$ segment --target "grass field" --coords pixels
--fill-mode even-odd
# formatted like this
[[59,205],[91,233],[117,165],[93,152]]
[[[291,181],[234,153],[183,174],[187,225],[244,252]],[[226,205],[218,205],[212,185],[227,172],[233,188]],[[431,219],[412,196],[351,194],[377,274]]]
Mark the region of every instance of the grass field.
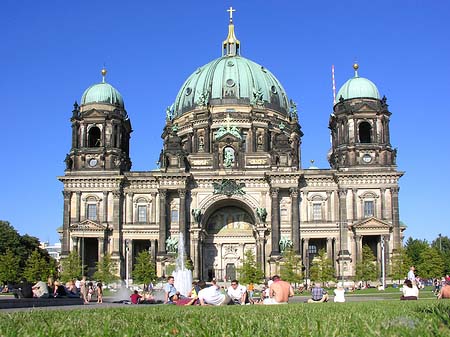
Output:
[[298,303],[281,306],[237,306],[215,307],[181,307],[162,305],[125,306],[118,308],[108,308],[69,310],[37,310],[29,312],[0,313],[0,336],[115,336],[297,336],[450,336],[450,301],[425,300],[413,301],[384,300],[369,302],[311,304]]

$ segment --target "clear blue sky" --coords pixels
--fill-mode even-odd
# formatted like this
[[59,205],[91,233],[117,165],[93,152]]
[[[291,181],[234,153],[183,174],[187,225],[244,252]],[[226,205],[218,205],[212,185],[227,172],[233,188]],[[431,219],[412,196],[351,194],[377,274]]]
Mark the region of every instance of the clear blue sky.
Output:
[[300,122],[304,133],[302,149],[303,167],[309,167],[311,158],[319,168],[329,168],[326,156],[330,146],[328,124],[329,115],[332,110],[331,65],[335,64],[337,88],[353,75],[352,64],[355,59],[360,63],[360,76],[370,78],[378,87],[381,95],[386,95],[391,112],[391,144],[398,149],[398,169],[407,173],[400,181],[400,217],[408,227],[405,237],[433,240],[439,234],[450,236],[449,208],[450,124],[450,6],[448,1],[383,0],[379,1],[303,1],[299,0],[253,1],[143,1],[68,1],[3,0],[0,15],[0,90],[2,123],[0,127],[2,188],[0,195],[0,219],[9,221],[22,234],[27,233],[52,242],[59,240],[55,229],[62,224],[62,185],[56,177],[64,174],[64,157],[70,151],[72,106],[88,86],[101,81],[100,71],[104,63],[108,70],[107,80],[121,92],[134,129],[131,140],[131,155],[134,170],[154,170],[162,143],[160,136],[164,123],[166,106],[171,104],[185,79],[196,69],[221,55],[221,44],[227,33],[228,14],[225,10],[231,5],[237,9],[234,15],[237,36],[241,42],[241,54],[269,69],[282,83],[290,98],[298,103]]

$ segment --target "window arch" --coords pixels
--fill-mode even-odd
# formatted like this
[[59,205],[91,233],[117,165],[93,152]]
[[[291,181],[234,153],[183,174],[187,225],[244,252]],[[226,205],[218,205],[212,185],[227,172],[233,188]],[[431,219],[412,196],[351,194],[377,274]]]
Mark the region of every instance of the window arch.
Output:
[[362,209],[362,217],[365,218],[375,217],[377,212],[376,211],[377,205],[376,200],[378,197],[375,193],[371,192],[366,192],[361,195]]
[[150,202],[147,198],[143,197],[139,197],[135,202],[135,218],[138,223],[148,223],[149,216],[150,210]]
[[98,218],[99,208],[99,204],[100,200],[97,197],[93,196],[87,196],[85,200],[86,205],[85,206],[85,211],[86,219],[93,221],[97,221],[99,217]]
[[89,129],[88,134],[88,147],[97,147],[101,146],[101,131],[97,126],[93,126]]
[[371,142],[372,126],[367,122],[361,122],[359,125],[359,139],[360,143],[371,143],[372,141]]

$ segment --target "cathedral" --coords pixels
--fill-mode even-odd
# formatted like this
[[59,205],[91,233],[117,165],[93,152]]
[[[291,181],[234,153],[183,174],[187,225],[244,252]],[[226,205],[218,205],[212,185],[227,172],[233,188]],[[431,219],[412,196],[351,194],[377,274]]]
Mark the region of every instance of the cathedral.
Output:
[[62,235],[62,258],[74,250],[79,253],[90,277],[93,273],[97,262],[107,253],[111,254],[118,276],[129,281],[137,254],[144,250],[150,251],[156,265],[158,276],[167,276],[173,269],[179,241],[183,240],[186,253],[193,266],[193,277],[197,279],[232,279],[238,276],[246,251],[251,250],[266,277],[279,273],[284,251],[291,249],[301,260],[307,277],[313,259],[322,248],[334,264],[337,279],[354,278],[356,264],[362,257],[362,248],[365,244],[371,248],[379,263],[388,268],[394,251],[401,246],[403,229],[399,220],[399,179],[404,174],[396,169],[396,150],[390,143],[390,115],[386,98],[381,96],[374,83],[358,75],[358,65],[354,64],[354,75],[339,90],[329,118],[329,126],[332,142],[328,157],[330,169],[301,168],[302,131],[296,105],[288,96],[282,85],[268,69],[242,56],[230,9],[228,33],[223,43],[222,56],[195,70],[182,85],[172,106],[167,107],[157,170],[133,172],[129,154],[133,115],[125,110],[124,99],[112,85],[106,82],[106,70],[102,69],[103,81],[86,89],[79,104],[75,103],[71,118],[71,147],[65,159],[66,168],[63,176],[57,177],[63,184],[64,203]]

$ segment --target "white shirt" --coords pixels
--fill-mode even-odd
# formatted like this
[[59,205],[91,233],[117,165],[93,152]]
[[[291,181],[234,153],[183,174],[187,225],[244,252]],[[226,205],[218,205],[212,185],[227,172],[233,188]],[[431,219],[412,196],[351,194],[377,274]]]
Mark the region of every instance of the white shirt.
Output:
[[418,298],[419,292],[418,288],[417,288],[414,284],[412,288],[410,288],[405,285],[402,289],[404,297],[414,296]]
[[233,286],[228,287],[228,288],[227,292],[231,299],[236,300],[241,300],[243,294],[246,293],[247,289],[246,287],[242,285],[239,285],[235,288],[231,287]]
[[414,272],[413,270],[410,270],[407,275],[407,279],[411,280],[413,282],[415,281],[415,277]]
[[211,286],[203,289],[199,291],[198,296],[199,299],[204,301],[206,304],[215,305],[221,305],[225,298],[225,295],[221,293],[217,286],[213,285]]
[[335,293],[334,302],[345,302],[345,296],[344,298],[345,290],[342,288],[340,289],[336,288],[338,289],[334,289],[334,295]]

